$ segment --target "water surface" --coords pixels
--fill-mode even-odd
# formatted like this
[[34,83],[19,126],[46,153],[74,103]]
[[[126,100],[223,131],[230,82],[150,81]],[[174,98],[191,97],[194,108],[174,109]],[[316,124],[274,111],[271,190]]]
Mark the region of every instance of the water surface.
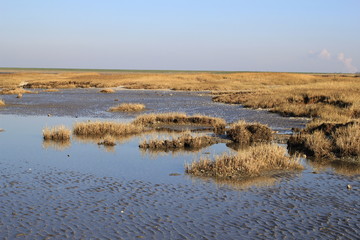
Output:
[[[6,239],[22,238],[27,239],[97,239],[244,239],[357,239],[360,233],[360,203],[360,171],[354,167],[319,165],[303,160],[305,171],[290,173],[281,173],[265,177],[248,179],[240,182],[230,182],[190,177],[184,174],[184,164],[204,156],[209,156],[231,150],[221,143],[195,152],[184,152],[156,154],[139,151],[138,144],[146,136],[137,136],[119,140],[114,148],[108,149],[97,145],[95,141],[72,138],[70,144],[61,145],[42,142],[42,131],[43,127],[63,124],[70,127],[77,121],[105,120],[129,121],[137,115],[106,112],[107,108],[121,102],[145,102],[150,112],[182,111],[191,114],[199,113],[225,118],[230,122],[241,118],[266,123],[274,129],[285,132],[294,127],[303,126],[304,120],[282,118],[274,114],[242,108],[238,106],[212,103],[209,96],[200,96],[194,93],[162,91],[134,91],[126,90],[113,94],[100,94],[94,90],[68,90],[57,93],[26,94],[20,101],[13,96],[3,96],[8,105],[0,111],[0,128],[6,129],[0,135],[0,237]],[[353,187],[350,191],[345,187],[349,184]]]

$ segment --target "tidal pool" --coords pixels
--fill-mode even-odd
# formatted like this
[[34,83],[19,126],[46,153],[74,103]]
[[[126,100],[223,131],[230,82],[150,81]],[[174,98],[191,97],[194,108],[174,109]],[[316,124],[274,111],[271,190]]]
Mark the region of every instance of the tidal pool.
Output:
[[[65,238],[80,239],[98,238],[103,239],[272,239],[286,238],[295,239],[333,239],[337,238],[356,239],[360,233],[360,182],[360,170],[353,168],[313,164],[304,160],[305,170],[297,173],[285,173],[238,182],[217,181],[210,179],[194,178],[184,174],[184,163],[230,150],[225,144],[217,144],[195,152],[155,153],[140,151],[137,144],[146,136],[136,136],[118,140],[117,145],[109,149],[97,145],[95,141],[72,137],[70,144],[57,144],[42,141],[42,128],[63,124],[70,127],[77,121],[102,120],[131,121],[137,114],[110,113],[106,111],[109,107],[122,102],[145,102],[149,112],[181,111],[190,114],[198,113],[224,118],[229,122],[241,119],[265,123],[282,133],[286,133],[293,127],[300,127],[305,124],[305,120],[283,118],[275,114],[242,108],[238,106],[213,103],[210,97],[186,92],[121,90],[114,94],[101,94],[95,89],[77,89],[52,93],[26,94],[21,100],[11,96],[2,96],[8,105],[0,110],[0,127],[6,131],[0,133],[0,237],[4,239],[61,239]],[[346,189],[348,184],[352,186],[351,190]]]

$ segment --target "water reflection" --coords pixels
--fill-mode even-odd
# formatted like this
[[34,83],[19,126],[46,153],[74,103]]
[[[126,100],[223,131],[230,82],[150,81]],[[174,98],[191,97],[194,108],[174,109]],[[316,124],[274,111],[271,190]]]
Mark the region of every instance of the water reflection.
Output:
[[330,169],[337,173],[342,175],[349,176],[360,175],[360,164],[356,163],[353,163],[349,162],[349,163],[341,161],[323,162],[319,162],[308,160],[307,163],[308,164],[313,168],[315,172],[324,172],[330,170]]
[[248,189],[252,187],[269,187],[274,185],[278,183],[279,179],[273,176],[266,176],[252,177],[233,180],[231,179],[218,179],[202,177],[188,175],[186,176],[194,182],[194,183],[203,182],[207,182],[216,184],[217,187],[230,187],[231,189],[238,190],[244,190]]
[[42,146],[44,149],[48,149],[51,148],[60,151],[62,151],[66,149],[70,148],[71,144],[71,142],[70,140],[66,141],[59,141],[47,140],[43,140]]

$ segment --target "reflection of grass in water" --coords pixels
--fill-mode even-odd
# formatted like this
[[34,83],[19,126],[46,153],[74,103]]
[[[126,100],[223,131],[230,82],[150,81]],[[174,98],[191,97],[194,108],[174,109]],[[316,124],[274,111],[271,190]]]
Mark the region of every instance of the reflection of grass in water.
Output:
[[70,147],[71,145],[71,141],[58,141],[48,140],[44,140],[42,145],[44,149],[52,148],[56,150],[64,150]]
[[316,172],[326,171],[327,169],[331,168],[337,173],[342,175],[349,176],[359,175],[360,173],[360,164],[356,163],[350,163],[342,161],[326,162],[318,162],[309,160],[308,163],[315,171]]
[[271,176],[267,176],[251,177],[234,180],[228,179],[223,179],[213,178],[215,179],[204,177],[194,176],[190,176],[190,179],[196,182],[200,181],[211,182],[215,183],[218,187],[229,187],[236,190],[245,190],[252,187],[267,187],[274,186],[279,180],[275,177]]

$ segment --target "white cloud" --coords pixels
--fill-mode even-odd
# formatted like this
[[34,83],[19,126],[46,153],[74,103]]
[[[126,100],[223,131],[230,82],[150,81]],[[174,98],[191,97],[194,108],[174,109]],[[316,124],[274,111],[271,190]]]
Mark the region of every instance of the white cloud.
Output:
[[346,58],[344,54],[344,52],[343,54],[342,52],[338,54],[338,58],[337,59],[344,64],[344,65],[347,70],[348,71],[352,73],[357,72],[358,69],[354,66],[352,64],[352,58]]
[[318,57],[323,59],[330,60],[331,56],[330,52],[326,49],[323,49],[318,55]]
[[309,55],[312,57],[328,60],[332,59],[331,58],[331,53],[326,49],[324,49],[320,51],[309,51]]

